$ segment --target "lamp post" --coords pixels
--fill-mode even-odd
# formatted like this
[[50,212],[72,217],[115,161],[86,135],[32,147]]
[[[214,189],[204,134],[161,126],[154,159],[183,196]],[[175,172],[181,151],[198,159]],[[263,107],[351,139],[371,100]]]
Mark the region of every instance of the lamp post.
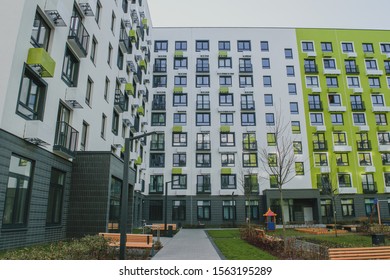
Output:
[[231,207],[232,211],[233,225],[233,229],[235,226],[235,213],[234,198],[234,190],[232,193],[232,209]]
[[131,141],[139,139],[151,135],[156,134],[156,132],[149,132],[138,136],[126,138],[125,140],[124,155],[123,183],[122,186],[121,204],[120,221],[120,252],[119,256],[120,260],[124,260],[126,257],[126,238],[127,230],[128,208],[128,199],[129,195],[128,191],[129,179],[129,172],[130,150],[130,145]]
[[168,194],[168,184],[171,183],[179,181],[179,179],[175,180],[173,180],[171,181],[165,182],[165,199],[164,216],[164,230],[166,236],[167,230],[167,210],[168,206],[167,208]]

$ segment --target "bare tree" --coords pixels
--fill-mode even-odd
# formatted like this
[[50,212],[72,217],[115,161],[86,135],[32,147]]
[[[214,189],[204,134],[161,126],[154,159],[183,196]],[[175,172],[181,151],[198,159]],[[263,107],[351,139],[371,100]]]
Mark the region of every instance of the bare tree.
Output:
[[294,178],[296,174],[295,165],[294,143],[291,131],[291,126],[290,121],[285,121],[279,111],[276,111],[274,119],[274,125],[269,127],[269,136],[273,141],[273,146],[259,147],[258,151],[259,153],[259,160],[262,164],[264,172],[265,173],[261,175],[263,179],[269,180],[273,184],[275,184],[280,194],[280,207],[283,230],[283,235],[285,235],[285,220],[283,206],[283,187]]
[[247,221],[249,226],[251,223],[251,204],[252,198],[255,193],[258,193],[259,188],[257,171],[256,171],[251,167],[247,168],[241,167],[238,176],[238,188],[244,193],[245,201],[245,208],[247,207],[246,203],[248,203],[248,211],[246,211],[246,223]]

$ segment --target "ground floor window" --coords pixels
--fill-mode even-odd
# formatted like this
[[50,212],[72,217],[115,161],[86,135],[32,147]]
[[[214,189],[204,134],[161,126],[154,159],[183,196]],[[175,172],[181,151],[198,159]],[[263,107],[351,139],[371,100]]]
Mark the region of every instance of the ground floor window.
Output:
[[259,219],[259,201],[254,201],[250,200],[252,201],[245,201],[246,208],[245,209],[246,212],[245,213],[247,218],[250,218],[251,220],[255,220]]
[[236,212],[235,205],[235,201],[230,200],[227,200],[223,201],[223,209],[222,207],[223,213],[223,219],[226,220],[234,220],[235,218],[235,210]]
[[207,200],[205,201],[197,201],[197,218],[200,220],[210,220],[211,218],[211,201]]
[[345,217],[351,217],[355,216],[354,205],[354,200],[352,199],[341,199],[342,212],[342,216]]
[[51,174],[51,180],[50,184],[48,202],[47,213],[46,224],[60,224],[61,222],[62,206],[63,196],[65,184],[65,177],[66,173],[56,169],[52,169]]
[[186,218],[186,201],[184,200],[175,200],[173,201],[172,210],[172,220],[185,220]]
[[108,225],[108,230],[113,231],[115,231],[119,229],[120,214],[121,192],[122,186],[122,181],[114,177],[111,178],[110,200],[109,218]]
[[365,199],[365,208],[366,216],[370,216],[377,215],[377,210],[375,200],[374,198],[368,198],[370,199]]
[[152,200],[150,201],[149,210],[149,220],[163,220],[163,201],[161,200]]

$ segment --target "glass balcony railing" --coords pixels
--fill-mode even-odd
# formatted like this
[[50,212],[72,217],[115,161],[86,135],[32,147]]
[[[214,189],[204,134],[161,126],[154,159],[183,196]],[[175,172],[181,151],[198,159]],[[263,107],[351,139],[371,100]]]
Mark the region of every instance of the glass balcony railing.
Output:
[[79,57],[86,57],[88,52],[89,40],[90,36],[83,24],[80,18],[76,16],[72,16],[71,19],[70,28],[68,38],[69,42],[72,46],[76,53]]
[[58,153],[59,153],[68,158],[72,158],[75,157],[75,153],[77,149],[78,138],[79,132],[67,123],[65,122],[58,122],[57,124],[54,144],[52,149]]

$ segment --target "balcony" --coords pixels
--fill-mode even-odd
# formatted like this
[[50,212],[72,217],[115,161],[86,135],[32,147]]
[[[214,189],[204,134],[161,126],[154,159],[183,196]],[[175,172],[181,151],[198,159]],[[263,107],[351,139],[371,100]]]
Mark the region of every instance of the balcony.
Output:
[[159,101],[155,100],[153,100],[152,105],[152,110],[166,110],[166,103],[164,102]]
[[341,74],[341,70],[340,69],[332,68],[325,68],[324,71],[324,75],[339,75]]
[[369,76],[379,76],[383,75],[383,71],[382,70],[374,69],[376,68],[372,68],[370,69],[366,69],[366,75]]
[[208,73],[210,72],[209,65],[210,64],[197,64],[196,67],[196,72],[199,73]]
[[68,41],[70,45],[75,52],[77,56],[81,58],[85,58],[86,57],[88,52],[89,38],[90,38],[89,34],[82,23],[80,18],[76,16],[72,16],[71,18],[70,31],[69,29]]
[[380,140],[379,143],[379,151],[382,152],[390,152],[390,141],[384,140]]
[[124,111],[128,111],[128,96],[122,93],[123,92],[119,89],[116,89],[115,91],[115,95],[114,106],[116,110],[120,113],[123,113]]
[[241,110],[255,110],[255,101],[241,101]]
[[53,147],[53,151],[62,156],[69,159],[75,157],[77,146],[79,132],[65,122],[58,122],[57,124],[54,144]]
[[165,143],[163,142],[157,141],[153,141],[153,139],[150,143],[150,150],[157,151],[164,151],[165,149]]
[[124,53],[131,54],[132,52],[132,46],[130,38],[128,34],[125,29],[121,29],[120,32],[119,45],[121,49]]
[[313,150],[316,151],[324,151],[328,150],[327,143],[327,141],[325,140],[323,141],[313,141]]
[[43,122],[39,120],[28,120],[30,121],[26,121],[23,138],[27,141],[33,144],[40,146],[45,146],[49,145],[50,142],[51,144],[52,138],[51,129]]
[[346,74],[360,74],[360,72],[358,66],[345,66]]
[[257,145],[257,141],[253,141],[249,142],[247,141],[243,141],[242,146],[243,144],[243,150],[249,150],[254,151],[252,150],[257,150],[258,146]]
[[28,54],[27,60],[27,64],[33,67],[38,67],[40,71],[38,71],[41,76],[42,77],[46,77],[50,78],[54,76],[56,62],[52,59],[45,49],[41,48],[30,48]]
[[318,74],[318,69],[317,65],[305,65],[304,68],[305,73],[308,74]]
[[364,195],[365,194],[374,194],[378,192],[377,187],[376,182],[369,183],[365,182],[362,182],[362,187]]
[[368,151],[372,149],[371,142],[370,140],[365,140],[361,141],[358,141],[356,142],[357,146],[357,150],[360,151]]
[[251,73],[253,72],[253,68],[251,64],[247,65],[240,65],[239,68],[239,72],[242,73]]
[[365,111],[365,106],[363,101],[359,102],[351,102],[351,107],[352,111]]
[[210,101],[197,101],[196,104],[196,109],[199,110],[210,110]]
[[126,83],[125,86],[125,92],[126,94],[134,96],[135,92],[134,87],[132,83]]
[[314,111],[322,111],[323,109],[322,102],[320,101],[310,101],[308,102],[309,106],[309,110]]
[[138,36],[136,30],[130,30],[129,32],[129,36],[132,43],[136,43],[138,40]]
[[140,106],[141,107],[138,107],[137,111],[139,115],[144,116],[145,116],[145,112],[144,107]]
[[211,150],[211,142],[209,141],[197,141],[196,143],[196,147],[197,151],[202,151]]

